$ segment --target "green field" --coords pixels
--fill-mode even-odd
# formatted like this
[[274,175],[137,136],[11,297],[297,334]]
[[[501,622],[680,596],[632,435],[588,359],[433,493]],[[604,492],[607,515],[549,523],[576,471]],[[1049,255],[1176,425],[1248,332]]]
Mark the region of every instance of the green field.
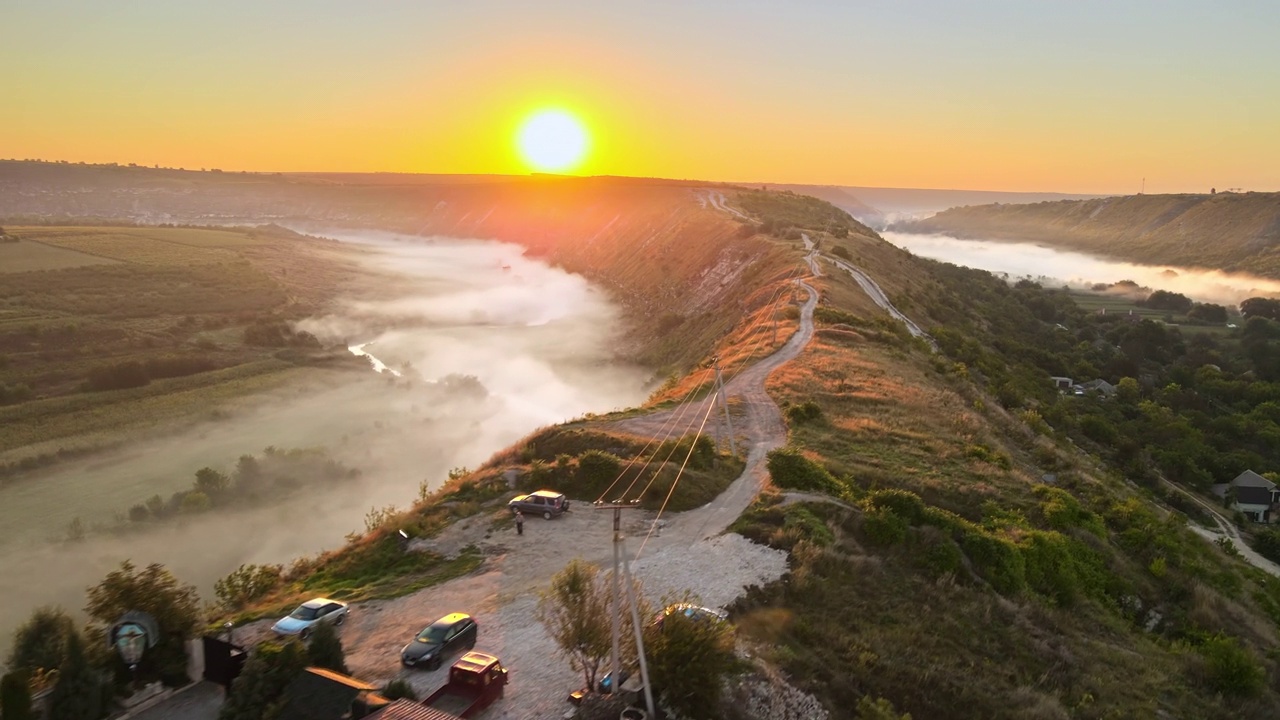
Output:
[[[1089,312],[1100,313],[1105,310],[1106,314],[1126,316],[1131,314],[1145,319],[1178,326],[1183,332],[1200,333],[1207,333],[1226,336],[1231,334],[1232,329],[1225,325],[1207,324],[1188,319],[1186,315],[1163,310],[1148,308],[1138,305],[1131,299],[1120,296],[1084,291],[1071,291],[1071,297],[1079,307]],[[1239,325],[1244,321],[1234,308],[1228,308],[1229,323]]]
[[115,260],[60,247],[29,241],[25,241],[0,243],[0,273],[18,273],[43,270],[53,270],[94,265],[113,264]]
[[[287,331],[293,321],[318,311],[331,290],[352,272],[330,243],[277,229],[231,230],[201,228],[9,226],[6,233],[19,241],[0,243],[4,282],[0,283],[0,469],[8,480],[20,473],[14,463],[42,457],[41,466],[64,455],[110,445],[141,429],[208,417],[221,404],[280,385],[297,370],[334,357],[311,341],[300,346]],[[285,335],[268,331],[251,340],[246,331],[252,328],[285,328]]]
[[237,259],[235,249],[259,245],[261,241],[244,233],[218,230],[183,228],[79,227],[11,227],[7,232],[22,239],[106,259],[147,265],[182,266],[233,261]]

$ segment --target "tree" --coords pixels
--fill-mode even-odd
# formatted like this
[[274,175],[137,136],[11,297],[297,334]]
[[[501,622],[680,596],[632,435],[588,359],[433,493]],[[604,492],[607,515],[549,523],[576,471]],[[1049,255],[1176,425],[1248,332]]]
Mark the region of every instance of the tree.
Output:
[[229,479],[226,475],[206,466],[196,472],[195,489],[196,490],[211,498],[220,494],[229,486]]
[[688,617],[682,613],[672,613],[665,617],[660,628],[647,643],[650,680],[668,706],[682,716],[697,720],[721,717],[720,696],[723,679],[732,671],[736,663],[731,627],[726,623]]
[[1163,290],[1157,290],[1150,294],[1142,304],[1149,308],[1161,310],[1168,310],[1176,312],[1186,312],[1192,309],[1193,301],[1185,295]]
[[582,671],[587,688],[595,688],[598,670],[611,654],[611,626],[608,614],[608,594],[598,582],[599,568],[580,559],[574,559],[552,578],[550,586],[541,596],[537,611],[538,619],[546,625],[550,634],[574,670]]
[[249,603],[262,597],[279,583],[283,573],[282,565],[248,565],[242,564],[239,568],[215,583],[215,593],[224,606],[230,610],[237,610]]
[[1137,380],[1131,377],[1124,377],[1117,383],[1117,398],[1122,402],[1131,404],[1136,402],[1140,398],[1141,392]]
[[381,692],[380,694],[391,700],[399,699],[418,700],[419,698],[411,685],[405,679],[397,679],[389,682]]
[[12,671],[0,678],[0,716],[7,720],[34,720],[35,716],[32,711],[30,691],[26,674],[20,671]]
[[268,641],[258,646],[246,663],[240,675],[233,681],[229,694],[218,715],[219,720],[262,720],[273,717],[287,699],[284,695],[288,685],[306,669],[306,652],[299,641],[291,639],[282,643]]
[[1261,317],[1273,320],[1280,320],[1280,299],[1258,297],[1255,297],[1244,300],[1239,307],[1242,313],[1246,318],[1257,317]]
[[85,653],[84,642],[77,631],[67,637],[65,658],[59,668],[58,677],[49,699],[49,720],[97,720],[102,714],[102,684],[98,676],[90,665]]
[[20,671],[32,675],[49,672],[60,667],[65,659],[68,638],[77,632],[74,621],[59,607],[42,607],[35,610],[27,621],[15,631],[7,665],[11,671]]
[[88,603],[84,611],[104,630],[112,625],[125,613],[132,610],[146,612],[154,618],[162,633],[158,643],[147,651],[139,670],[144,678],[155,673],[168,684],[177,684],[186,680],[185,640],[195,632],[200,620],[200,600],[194,586],[181,584],[162,564],[154,563],[139,571],[131,562],[125,561],[98,585],[88,590]]
[[1226,323],[1228,319],[1228,311],[1226,306],[1209,303],[1197,304],[1188,312],[1188,317],[1191,319],[1209,323]]
[[322,622],[316,624],[310,642],[307,648],[307,655],[311,665],[335,671],[344,674],[350,673],[345,665],[344,651],[336,629],[332,623]]

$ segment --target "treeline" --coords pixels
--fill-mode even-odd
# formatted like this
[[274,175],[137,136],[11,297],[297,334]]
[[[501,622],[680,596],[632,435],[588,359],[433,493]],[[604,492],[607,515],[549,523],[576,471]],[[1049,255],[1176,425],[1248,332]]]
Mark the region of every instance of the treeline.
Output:
[[282,321],[260,320],[247,327],[244,332],[243,339],[246,345],[270,347],[322,348],[321,343],[313,334],[303,331],[296,331],[287,323]]
[[[195,472],[191,486],[173,493],[167,498],[157,494],[130,507],[126,513],[117,516],[113,526],[96,526],[94,530],[124,530],[210,511],[243,507],[284,499],[297,492],[316,489],[325,485],[359,478],[360,471],[331,458],[325,449],[313,448],[282,450],[272,446],[265,449],[261,455],[242,455],[229,475],[208,466]],[[65,537],[69,540],[82,540],[90,531],[78,517],[66,529]]]
[[[945,371],[974,377],[987,386],[1005,407],[1034,413],[1060,434],[1096,450],[1132,479],[1154,483],[1159,475],[1202,491],[1217,482],[1227,482],[1247,468],[1260,472],[1280,469],[1280,323],[1254,314],[1228,339],[1206,333],[1183,334],[1178,328],[1153,321],[1090,313],[1077,306],[1067,291],[1048,289],[1026,280],[1010,285],[986,272],[937,263],[933,273],[942,282],[922,299],[927,311],[944,324],[932,332],[950,364]],[[1102,378],[1117,387],[1115,394],[1062,395],[1057,391],[1049,376],[1067,376],[1079,382]]]
[[101,391],[125,389],[146,386],[153,380],[186,376],[219,369],[219,365],[211,359],[204,357],[162,357],[139,361],[134,360],[119,362],[104,366],[91,371],[82,389],[88,391]]

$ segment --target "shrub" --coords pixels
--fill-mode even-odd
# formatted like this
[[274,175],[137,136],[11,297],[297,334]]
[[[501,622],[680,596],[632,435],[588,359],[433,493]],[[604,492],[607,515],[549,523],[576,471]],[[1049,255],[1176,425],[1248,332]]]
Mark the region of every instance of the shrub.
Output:
[[621,459],[610,453],[599,450],[587,450],[578,456],[577,480],[581,483],[579,490],[593,496],[608,487],[619,475],[622,465]]
[[786,413],[788,419],[794,424],[801,424],[818,419],[822,417],[822,410],[817,404],[811,401],[806,401],[804,403],[787,408]]
[[1006,470],[1011,469],[1011,462],[1009,458],[1003,454],[993,450],[989,447],[983,444],[975,444],[969,446],[966,450],[967,456],[999,467]]
[[307,657],[310,665],[331,670],[343,674],[350,673],[345,664],[345,658],[341,641],[333,624],[328,622],[321,622],[316,624],[311,640],[307,647]]
[[920,524],[925,518],[926,506],[919,496],[912,492],[898,489],[874,490],[867,498],[866,503],[872,507],[884,507],[889,508],[912,525]]
[[1063,530],[1074,527],[1082,527],[1098,537],[1105,537],[1105,527],[1101,517],[1083,507],[1073,495],[1062,489],[1042,485],[1035,488],[1035,492],[1043,499],[1040,509],[1048,524],[1057,529]]
[[785,509],[783,528],[789,530],[797,530],[814,544],[820,546],[825,546],[834,542],[835,537],[831,530],[824,521],[816,516],[808,509],[800,505],[791,505]]
[[841,483],[823,467],[805,457],[796,447],[774,449],[768,453],[767,463],[771,478],[775,485],[796,490],[825,492],[838,495],[842,489]]
[[1251,653],[1234,638],[1219,633],[1207,639],[1196,648],[1204,661],[1205,680],[1210,687],[1223,695],[1236,697],[1254,695],[1263,688],[1265,681],[1265,673]]
[[1026,587],[1026,571],[1023,557],[1014,544],[1005,538],[994,536],[979,530],[975,530],[966,534],[961,542],[961,546],[981,576],[998,592],[1004,595],[1016,594]]
[[282,577],[283,569],[281,565],[266,565],[242,564],[239,568],[215,583],[215,593],[226,608],[233,610],[243,607],[249,603],[262,597],[279,583]]
[[906,538],[909,527],[908,521],[887,507],[871,507],[865,511],[862,528],[868,540],[874,544],[882,546],[889,546],[903,542]]
[[417,694],[407,680],[401,679],[396,679],[389,682],[380,693],[388,699],[393,700],[399,699],[418,700]]

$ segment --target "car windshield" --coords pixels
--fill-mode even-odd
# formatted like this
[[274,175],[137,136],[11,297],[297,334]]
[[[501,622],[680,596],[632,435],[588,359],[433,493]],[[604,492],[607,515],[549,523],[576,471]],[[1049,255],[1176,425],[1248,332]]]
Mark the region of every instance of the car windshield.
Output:
[[430,643],[442,643],[447,630],[446,627],[433,625],[425,629],[418,635],[417,640],[421,642]]
[[296,609],[289,617],[302,620],[312,620],[316,618],[318,614],[318,608],[303,605]]

